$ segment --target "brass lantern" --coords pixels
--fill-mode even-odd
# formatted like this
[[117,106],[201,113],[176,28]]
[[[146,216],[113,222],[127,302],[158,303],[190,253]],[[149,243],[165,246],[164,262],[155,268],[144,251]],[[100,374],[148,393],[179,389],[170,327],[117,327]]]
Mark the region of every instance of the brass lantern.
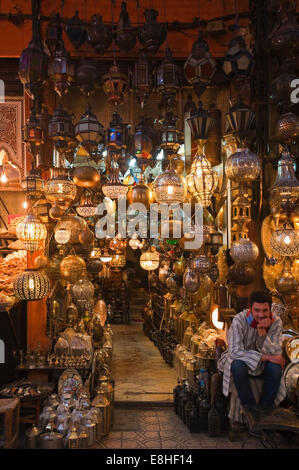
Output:
[[112,255],[112,258],[110,262],[110,267],[112,268],[119,269],[124,267],[126,263],[126,257],[123,253],[119,252],[116,252],[116,253]]
[[67,230],[70,234],[69,241],[70,244],[78,244],[79,242],[79,234],[86,229],[87,225],[86,221],[81,217],[70,215],[61,218],[61,219],[57,224],[55,231],[56,232],[63,229]]
[[171,154],[175,153],[179,149],[182,136],[181,135],[182,133],[176,128],[176,124],[177,118],[173,112],[166,112],[165,118],[162,122],[161,137],[161,148],[166,151],[166,153]]
[[111,250],[119,252],[120,251],[124,249],[125,249],[127,242],[125,239],[122,239],[120,234],[117,234],[109,243],[109,247]]
[[34,168],[34,165],[32,161],[32,167],[28,174],[22,181],[21,186],[22,184],[22,189],[26,192],[26,196],[28,196],[30,200],[31,199],[38,199],[42,197],[44,192],[44,182],[42,178],[41,177],[40,172],[38,169]]
[[151,92],[153,88],[153,78],[151,70],[149,61],[147,60],[144,52],[140,52],[138,59],[135,63],[135,70],[133,76],[133,81],[132,85],[135,92],[139,100],[142,110],[146,103]]
[[103,194],[113,200],[118,198],[121,197],[125,197],[128,191],[128,187],[119,181],[119,168],[113,166],[110,170],[111,174],[109,179],[107,183],[105,183],[102,187]]
[[79,301],[84,300],[90,300],[94,295],[95,290],[94,286],[91,282],[86,279],[80,279],[73,285],[72,289],[75,302],[79,300]]
[[187,193],[186,187],[186,183],[184,177],[175,172],[174,170],[170,169],[161,174],[157,176],[153,184],[153,188],[154,196],[155,200],[159,203],[173,204],[174,203],[181,203],[185,201]]
[[296,230],[288,226],[285,227],[285,228],[277,230],[272,234],[270,242],[273,251],[276,255],[283,256],[299,256],[299,229]]
[[16,227],[16,232],[18,239],[22,241],[26,250],[30,251],[34,251],[40,248],[40,244],[45,240],[47,236],[47,232],[46,228],[44,224],[40,222],[38,218],[31,214],[30,214]]
[[61,171],[54,170],[54,178],[48,180],[45,186],[45,196],[47,201],[51,203],[51,205],[57,204],[59,205],[68,207],[72,201],[76,198],[77,192],[76,186],[73,181],[63,174],[61,174]]
[[44,133],[37,115],[36,114],[35,107],[32,107],[29,117],[24,128],[24,133],[23,138],[24,142],[28,145],[30,153],[34,155],[37,148],[38,147],[43,144],[44,140]]
[[144,269],[148,271],[156,270],[159,266],[160,257],[158,252],[154,249],[152,249],[143,253],[140,257],[140,266]]
[[287,295],[295,294],[298,290],[299,284],[296,279],[293,275],[289,267],[285,266],[282,272],[279,276],[275,281],[274,285],[277,290],[280,294]]
[[256,260],[258,256],[259,252],[257,245],[253,242],[246,238],[235,241],[232,245],[230,250],[230,254],[232,258],[236,263],[241,264],[253,264]]
[[276,200],[280,202],[281,205],[288,203],[295,203],[298,198],[299,194],[299,183],[296,177],[294,170],[294,160],[291,156],[289,152],[287,146],[283,151],[280,158],[278,162],[278,170],[276,179],[271,190],[272,194]]
[[55,148],[59,153],[63,153],[68,146],[68,142],[72,140],[74,135],[74,129],[73,124],[71,118],[67,112],[63,108],[61,103],[60,103],[54,113],[49,123],[49,138],[53,140]]
[[232,133],[237,139],[239,144],[243,141],[252,130],[254,126],[255,122],[255,114],[242,102],[241,95],[236,104],[230,108],[229,112],[226,115],[228,126],[228,132]]
[[275,139],[284,144],[291,144],[297,141],[299,137],[299,119],[297,115],[291,112],[288,112],[281,115],[278,120],[275,127],[275,131],[276,137]]
[[86,189],[85,194],[83,200],[80,205],[76,207],[76,210],[79,216],[84,217],[92,217],[96,214],[97,206],[98,205],[93,204],[91,197],[91,193],[90,191]]
[[157,88],[159,92],[172,95],[176,93],[179,88],[181,84],[181,72],[179,68],[175,63],[173,59],[171,51],[169,47],[166,47],[165,52],[165,57],[160,66],[158,67],[156,75]]
[[152,192],[149,186],[144,182],[143,178],[140,179],[137,184],[133,185],[128,192],[127,197],[128,203],[130,204],[139,203],[144,204],[144,205],[148,210],[150,207],[150,205],[153,200],[153,197]]
[[95,186],[100,180],[100,175],[96,168],[95,168],[91,166],[80,166],[73,169],[72,176],[74,182],[78,187],[87,188],[91,188]]
[[97,119],[96,115],[92,112],[90,104],[87,104],[86,111],[81,117],[79,121],[75,126],[75,136],[77,139],[88,153],[91,156],[97,151],[98,145],[104,141],[104,129],[101,123]]
[[235,182],[242,183],[250,183],[258,178],[261,171],[261,164],[258,156],[247,148],[238,148],[235,153],[230,155],[227,159],[225,167],[226,174],[228,178]]
[[86,266],[85,262],[81,257],[74,255],[70,255],[61,260],[59,268],[61,277],[65,280],[72,283],[76,282],[80,279],[85,276],[86,270]]
[[201,155],[197,154],[191,166],[191,169],[189,173],[186,178],[188,191],[194,196],[198,203],[204,207],[208,207],[211,202],[211,198],[217,187],[218,181],[218,176],[216,172],[212,169],[210,164],[205,155]]
[[48,277],[43,271],[28,269],[22,273],[15,278],[13,282],[13,287],[14,293],[17,298],[21,300],[31,301],[40,300],[46,297],[49,292],[50,288],[50,282]]
[[108,72],[103,77],[103,87],[109,103],[113,104],[116,107],[122,103],[126,94],[128,90],[128,83],[127,76],[121,72],[119,67],[114,60],[114,64],[110,68]]
[[55,49],[54,56],[50,59],[48,67],[48,74],[50,78],[54,83],[54,89],[59,96],[62,97],[68,92],[70,85],[74,78],[75,73],[74,66],[71,61],[69,53],[66,51],[63,40],[60,39]]

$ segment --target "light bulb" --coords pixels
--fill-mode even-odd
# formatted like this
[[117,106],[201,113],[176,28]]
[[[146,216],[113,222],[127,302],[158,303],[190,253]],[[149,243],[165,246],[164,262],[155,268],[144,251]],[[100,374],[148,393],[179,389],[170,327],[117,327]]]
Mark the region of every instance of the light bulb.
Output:
[[291,239],[288,234],[284,239],[284,243],[287,245],[290,245],[291,241]]
[[29,279],[29,289],[32,290],[34,289],[34,280],[33,279]]
[[212,315],[212,321],[215,327],[218,329],[222,330],[224,326],[224,323],[218,321],[218,307],[217,307],[213,310]]
[[174,190],[173,186],[168,186],[167,190],[168,194],[169,195],[173,194],[173,190]]
[[23,206],[24,209],[27,209],[28,207],[28,202],[26,201],[24,201]]
[[7,183],[8,180],[6,174],[4,173],[3,172],[0,179],[1,181],[1,183]]

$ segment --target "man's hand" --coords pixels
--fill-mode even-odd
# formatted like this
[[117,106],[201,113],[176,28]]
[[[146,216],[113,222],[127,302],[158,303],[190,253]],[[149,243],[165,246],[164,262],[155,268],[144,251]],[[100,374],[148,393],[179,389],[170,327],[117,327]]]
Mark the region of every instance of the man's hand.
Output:
[[262,355],[261,359],[262,361],[266,361],[274,363],[280,365],[282,368],[283,369],[285,365],[285,359],[280,355]]
[[272,321],[270,318],[265,318],[261,320],[260,320],[257,325],[257,328],[259,336],[263,336],[267,334],[267,328],[271,327]]

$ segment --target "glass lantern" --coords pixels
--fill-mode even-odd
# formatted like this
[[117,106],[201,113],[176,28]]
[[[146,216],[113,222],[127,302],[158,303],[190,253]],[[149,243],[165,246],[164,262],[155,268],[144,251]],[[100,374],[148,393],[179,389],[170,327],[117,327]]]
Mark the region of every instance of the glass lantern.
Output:
[[77,139],[88,153],[91,156],[97,149],[100,143],[104,142],[104,129],[101,123],[97,119],[96,115],[92,112],[90,104],[87,104],[86,111],[81,117],[79,122],[75,126],[75,136]]
[[26,250],[31,251],[39,250],[41,242],[45,240],[47,236],[47,232],[46,228],[44,224],[40,222],[38,218],[31,214],[30,214],[16,227],[16,232],[18,239],[22,241]]
[[102,189],[103,193],[106,197],[108,197],[113,200],[115,200],[121,197],[126,197],[129,188],[127,186],[120,182],[119,177],[119,168],[115,167],[112,167],[110,171],[112,173],[107,183],[103,185]]
[[272,187],[271,192],[274,198],[282,205],[288,203],[295,203],[298,198],[299,194],[299,183],[296,177],[294,169],[294,160],[291,156],[287,148],[285,148],[282,153],[279,161],[278,162],[278,170],[276,179]]
[[253,57],[251,53],[248,49],[246,45],[245,41],[243,37],[238,35],[230,41],[229,48],[224,58],[222,69],[226,76],[231,79],[235,76],[242,76],[247,77],[250,75],[253,65]]
[[103,88],[106,95],[109,103],[113,104],[116,107],[122,103],[126,94],[128,90],[128,83],[127,76],[121,72],[119,67],[114,60],[114,64],[110,68],[107,74],[103,75]]
[[68,142],[72,140],[74,135],[74,129],[73,124],[71,118],[67,112],[63,108],[61,102],[58,107],[55,111],[49,123],[49,138],[53,140],[55,148],[59,153],[63,153],[68,146]]
[[181,203],[185,201],[187,193],[186,187],[186,183],[184,177],[175,172],[174,170],[170,169],[161,174],[157,176],[153,184],[153,191],[155,200],[159,203],[164,203],[168,204],[177,203]]
[[133,82],[132,86],[139,100],[142,110],[146,103],[151,92],[153,88],[153,78],[152,73],[150,69],[150,64],[146,57],[144,52],[140,52],[138,59],[135,63],[135,70],[133,76]]
[[188,191],[194,196],[200,206],[207,207],[211,204],[211,198],[215,191],[217,187],[218,181],[218,176],[216,172],[212,169],[210,164],[205,155],[196,155],[191,167],[190,173],[186,177]]
[[110,267],[113,268],[119,269],[124,267],[126,263],[126,256],[122,253],[114,253],[110,262]]
[[192,85],[196,84],[197,90],[200,85],[202,88],[202,92],[205,90],[206,86],[210,84],[216,70],[216,63],[209,52],[209,47],[208,43],[204,40],[203,35],[203,31],[199,31],[199,35],[198,39],[194,42],[192,47],[192,51],[184,65],[184,72],[187,79]]
[[48,70],[48,74],[50,78],[54,83],[54,89],[60,97],[64,96],[69,90],[70,85],[74,78],[75,74],[74,66],[71,61],[69,53],[66,51],[63,40],[61,39],[57,43],[55,50],[53,58],[49,60]]
[[158,67],[156,75],[157,88],[159,92],[169,94],[175,94],[179,88],[181,84],[181,72],[179,68],[175,63],[173,59],[171,51],[169,47],[166,47],[165,53],[165,57],[160,67]]
[[110,124],[108,131],[107,144],[107,148],[111,150],[112,152],[116,152],[120,153],[120,151],[127,148],[128,138],[128,125],[123,122],[121,116],[116,112],[114,112]]
[[22,180],[21,184],[22,188],[26,193],[26,195],[30,198],[34,199],[38,199],[42,197],[44,192],[44,182],[42,178],[41,177],[40,172],[38,169],[34,168],[34,165],[32,161],[32,167],[27,176]]
[[77,193],[77,189],[75,183],[70,179],[66,176],[62,174],[58,174],[58,175],[51,179],[47,181],[45,188],[45,194],[46,200],[50,202],[53,207],[55,203],[59,205],[68,207],[72,201],[76,198]]

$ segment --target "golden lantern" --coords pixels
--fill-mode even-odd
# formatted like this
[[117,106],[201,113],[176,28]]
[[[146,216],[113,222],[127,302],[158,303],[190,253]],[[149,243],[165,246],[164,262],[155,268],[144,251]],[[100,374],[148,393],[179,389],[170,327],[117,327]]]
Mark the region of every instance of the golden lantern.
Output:
[[31,269],[27,269],[27,270],[19,275],[14,279],[13,286],[14,293],[17,298],[21,300],[32,301],[38,300],[42,299],[46,297],[50,289],[50,282],[48,276],[42,271],[35,270]]
[[122,239],[120,234],[117,234],[109,243],[109,247],[111,250],[119,252],[125,248],[127,243],[125,239]]
[[257,245],[253,242],[246,238],[241,238],[233,243],[230,250],[230,254],[235,263],[242,264],[253,264],[256,260],[258,256],[259,252]]
[[153,198],[152,196],[152,192],[148,185],[145,184],[143,180],[141,180],[135,185],[130,189],[127,195],[127,199],[129,204],[139,203],[144,204],[144,205],[148,210],[149,208]]
[[140,266],[144,269],[148,271],[151,271],[156,269],[159,267],[159,263],[160,257],[158,252],[154,249],[145,252],[141,255],[140,260]]
[[157,176],[153,184],[153,188],[154,196],[155,200],[159,203],[164,203],[168,204],[177,203],[181,203],[185,201],[187,193],[186,187],[186,183],[184,177],[175,172],[173,169],[168,169],[162,174]]
[[72,290],[75,301],[88,300],[92,299],[94,295],[95,289],[92,283],[86,279],[79,279],[73,286]]
[[16,232],[18,239],[22,241],[24,246],[26,250],[30,251],[34,251],[39,249],[41,242],[45,240],[47,236],[47,232],[46,228],[44,224],[40,222],[38,218],[31,214],[30,214],[16,227]]
[[69,242],[71,234],[70,235],[70,231],[63,227],[55,231],[54,237],[57,243],[60,244],[66,244]]
[[77,193],[77,189],[75,184],[65,173],[66,170],[63,168],[54,168],[54,177],[48,180],[45,186],[45,196],[48,202],[50,202],[52,206],[56,203],[59,205],[67,208],[70,204],[76,197]]
[[275,287],[280,294],[287,295],[295,294],[298,289],[299,284],[298,283],[296,279],[293,275],[290,269],[286,266],[283,270],[281,274],[275,281]]
[[188,191],[194,196],[200,206],[209,207],[211,200],[211,198],[217,187],[218,181],[218,176],[216,172],[211,168],[211,165],[204,154],[197,154],[191,166],[190,172],[186,178]]
[[73,171],[72,176],[73,180],[76,185],[76,186],[86,188],[91,188],[95,186],[100,180],[100,175],[97,170],[97,169],[91,166],[82,166],[80,167],[76,167]]
[[87,225],[86,221],[82,218],[78,216],[69,215],[61,218],[61,219],[58,223],[55,230],[55,233],[64,229],[69,232],[70,236],[69,241],[67,241],[71,244],[78,244],[79,242],[79,234],[86,229]]
[[122,253],[115,252],[117,253],[113,254],[112,258],[110,262],[110,267],[114,268],[119,269],[124,267],[126,263],[126,256]]
[[109,263],[112,259],[112,255],[109,253],[107,249],[105,249],[100,258],[100,260],[104,263]]
[[81,257],[74,255],[69,255],[62,260],[59,268],[61,277],[65,280],[74,283],[80,279],[85,276],[86,270],[86,266],[85,262]]
[[273,251],[276,255],[283,256],[299,256],[299,230],[293,229],[289,227],[277,230],[272,234],[270,242]]

